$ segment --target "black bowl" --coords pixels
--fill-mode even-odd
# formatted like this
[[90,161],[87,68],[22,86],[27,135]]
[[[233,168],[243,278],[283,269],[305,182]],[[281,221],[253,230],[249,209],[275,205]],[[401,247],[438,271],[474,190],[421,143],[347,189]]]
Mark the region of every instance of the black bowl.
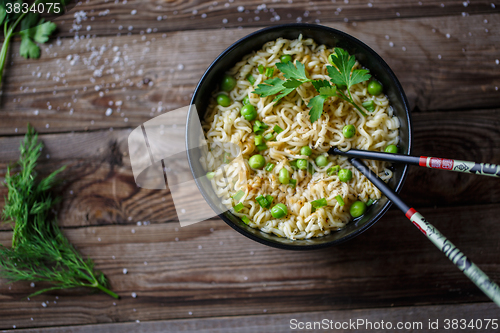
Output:
[[[189,164],[198,187],[207,202],[224,221],[234,229],[249,238],[266,245],[284,249],[297,250],[316,249],[342,243],[353,238],[366,230],[381,218],[390,207],[392,203],[384,196],[373,205],[362,217],[348,223],[342,230],[333,232],[327,236],[305,240],[292,240],[265,233],[257,229],[249,227],[223,207],[211,186],[204,176],[206,172],[199,161],[201,154],[200,150],[195,149],[198,138],[193,136],[190,130],[194,124],[195,117],[203,118],[211,95],[226,71],[231,68],[246,55],[261,48],[266,42],[275,40],[280,37],[288,39],[297,39],[300,33],[305,38],[312,38],[319,44],[324,44],[330,47],[336,46],[345,49],[352,55],[365,67],[369,69],[371,74],[383,84],[385,93],[389,98],[395,114],[400,120],[400,133],[399,152],[405,154],[410,154],[412,133],[410,114],[406,97],[398,80],[385,61],[369,47],[355,38],[341,31],[324,26],[307,24],[287,24],[267,28],[257,31],[241,39],[222,52],[208,68],[199,82],[194,92],[191,103],[197,107],[189,110],[187,122],[186,141]],[[408,165],[397,164],[393,166],[394,175],[389,182],[390,187],[399,193],[407,175]]]

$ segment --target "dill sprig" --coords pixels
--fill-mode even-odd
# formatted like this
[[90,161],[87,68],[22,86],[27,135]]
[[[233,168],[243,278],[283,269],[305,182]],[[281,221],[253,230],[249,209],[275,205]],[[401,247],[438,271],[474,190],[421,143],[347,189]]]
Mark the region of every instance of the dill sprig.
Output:
[[107,289],[107,281],[103,273],[94,270],[94,262],[90,259],[84,260],[63,234],[51,212],[51,208],[58,200],[53,198],[49,191],[55,183],[57,174],[63,171],[65,167],[59,169],[37,182],[36,163],[43,147],[32,127],[28,125],[28,130],[20,147],[21,155],[17,165],[20,169],[17,173],[12,173],[12,168],[8,167],[5,180],[8,191],[8,195],[2,216],[5,221],[13,221],[13,228],[12,247],[8,248],[0,245],[0,276],[12,282],[17,281],[48,282],[53,283],[53,287],[42,289],[30,295],[30,297],[52,290],[79,287],[87,287],[96,288],[115,298],[120,298],[117,294]]

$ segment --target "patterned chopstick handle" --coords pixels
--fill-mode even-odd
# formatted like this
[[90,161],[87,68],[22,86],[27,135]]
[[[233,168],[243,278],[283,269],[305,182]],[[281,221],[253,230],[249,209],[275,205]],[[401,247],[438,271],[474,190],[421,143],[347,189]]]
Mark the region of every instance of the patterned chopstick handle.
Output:
[[485,163],[479,163],[467,161],[449,159],[432,157],[420,156],[419,161],[419,165],[424,167],[433,168],[444,170],[449,170],[453,171],[483,175],[489,176],[500,177],[500,165]]
[[496,283],[490,280],[488,276],[469,259],[450,241],[443,235],[420,214],[415,209],[411,208],[405,214],[408,219],[442,251],[453,263],[491,299],[500,307],[500,288]]

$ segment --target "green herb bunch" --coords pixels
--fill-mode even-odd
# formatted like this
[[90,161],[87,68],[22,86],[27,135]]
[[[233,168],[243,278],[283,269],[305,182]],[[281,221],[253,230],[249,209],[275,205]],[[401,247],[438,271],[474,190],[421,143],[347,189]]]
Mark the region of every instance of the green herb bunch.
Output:
[[254,92],[261,97],[265,97],[278,94],[272,102],[278,102],[282,98],[289,94],[304,83],[310,82],[319,94],[311,98],[307,106],[310,108],[309,114],[311,123],[315,122],[322,114],[325,101],[330,97],[338,97],[352,104],[363,116],[368,116],[354,101],[350,92],[350,88],[354,85],[361,82],[366,81],[371,77],[368,70],[364,69],[353,69],[356,61],[354,56],[350,56],[348,52],[340,48],[335,48],[333,53],[329,56],[329,62],[334,66],[327,66],[328,74],[331,80],[312,80],[307,77],[304,65],[297,60],[296,67],[292,62],[282,63],[277,63],[276,66],[283,74],[286,80],[278,78],[271,78],[258,85]]
[[8,53],[9,44],[14,36],[21,36],[20,55],[26,58],[30,58],[35,59],[40,57],[40,48],[36,43],[42,44],[47,42],[50,36],[56,28],[56,24],[48,21],[46,22],[39,17],[38,4],[44,4],[43,8],[49,13],[59,13],[69,0],[36,0],[33,4],[29,5],[21,0],[0,0],[0,28],[3,24],[4,40],[0,52],[0,83],[1,83]]
[[102,273],[94,271],[94,265],[91,259],[84,260],[65,237],[51,213],[51,209],[57,200],[52,197],[49,191],[56,181],[56,177],[65,167],[58,169],[38,182],[35,167],[43,146],[31,126],[28,126],[28,130],[20,147],[21,156],[17,164],[20,169],[17,173],[12,174],[12,170],[9,166],[5,179],[8,192],[2,218],[6,221],[14,222],[11,249],[0,245],[0,276],[12,282],[17,281],[51,282],[54,286],[36,292],[29,296],[37,295],[50,290],[78,287],[87,287],[96,288],[115,298],[119,298],[118,295],[106,288],[107,282],[105,277]]

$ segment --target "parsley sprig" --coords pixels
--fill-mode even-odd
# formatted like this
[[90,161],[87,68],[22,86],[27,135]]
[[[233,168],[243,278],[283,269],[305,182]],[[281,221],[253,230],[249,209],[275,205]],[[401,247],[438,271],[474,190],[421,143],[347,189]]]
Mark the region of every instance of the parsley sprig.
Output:
[[[348,52],[340,48],[335,48],[334,53],[329,56],[329,61],[334,66],[327,66],[328,74],[331,80],[312,80],[308,78],[303,64],[297,61],[295,66],[292,62],[282,63],[277,63],[276,66],[287,80],[283,80],[278,77],[269,79],[258,85],[253,92],[261,97],[277,95],[272,101],[276,103],[289,94],[304,83],[311,82],[319,95],[312,97],[307,105],[310,109],[309,113],[311,124],[320,118],[323,112],[324,104],[329,97],[338,97],[349,102],[364,116],[367,114],[354,102],[349,88],[356,84],[368,80],[371,76],[368,70],[364,69],[353,69],[356,63],[355,56],[350,56]],[[342,90],[346,89],[347,93]]]
[[340,48],[335,48],[335,52],[329,56],[329,60],[335,67],[331,66],[327,66],[328,73],[331,80],[337,87],[347,86],[347,95],[340,89],[337,90],[338,96],[354,105],[359,112],[364,116],[366,116],[366,114],[353,100],[350,90],[351,87],[356,84],[368,80],[371,76],[368,70],[364,69],[359,69],[353,70],[356,61],[354,56],[350,56],[348,52]]
[[8,194],[2,216],[4,220],[14,222],[11,249],[0,245],[0,277],[12,281],[51,282],[54,286],[38,291],[29,296],[37,295],[51,290],[78,287],[89,287],[98,289],[115,298],[120,298],[117,294],[106,288],[107,282],[103,274],[94,270],[94,265],[91,259],[84,260],[69,242],[57,224],[55,218],[51,217],[51,209],[57,201],[50,194],[49,190],[55,184],[57,174],[62,171],[64,167],[55,171],[45,178],[38,181],[35,169],[36,163],[41,153],[42,146],[32,128],[28,127],[26,136],[20,147],[21,155],[18,163],[19,171],[13,174],[12,169],[8,168],[5,178]]
[[0,52],[0,83],[1,83],[7,57],[9,45],[13,37],[17,35],[21,37],[20,52],[21,57],[36,59],[40,57],[40,48],[36,43],[42,44],[47,42],[50,36],[56,28],[56,24],[39,18],[39,14],[36,10],[38,4],[47,2],[54,3],[60,3],[63,7],[70,0],[37,0],[30,6],[30,10],[25,12],[21,11],[15,12],[9,5],[10,11],[7,7],[7,3],[12,4],[23,4],[22,0],[11,1],[7,0],[0,0],[0,28],[3,24],[4,40]]
[[290,62],[285,63],[277,63],[276,66],[283,74],[287,80],[283,80],[277,77],[266,80],[263,84],[259,84],[253,93],[257,94],[262,97],[273,96],[271,95],[279,94],[272,101],[277,103],[277,102],[292,92],[301,85],[306,82],[311,82],[312,80],[308,79],[305,72],[305,66],[301,63],[297,61],[297,67]]

